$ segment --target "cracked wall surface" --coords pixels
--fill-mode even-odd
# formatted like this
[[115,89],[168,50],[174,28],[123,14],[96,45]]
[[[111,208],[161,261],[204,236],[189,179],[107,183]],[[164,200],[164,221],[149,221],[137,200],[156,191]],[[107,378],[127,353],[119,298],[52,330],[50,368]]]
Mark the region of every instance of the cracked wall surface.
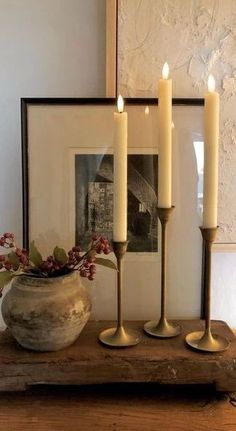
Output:
[[219,177],[219,214],[218,219],[220,228],[218,234],[218,242],[236,243],[236,73],[236,0],[119,0],[118,31],[118,89],[125,97],[157,97],[157,81],[161,74],[162,67],[165,61],[169,62],[173,84],[173,97],[203,97],[209,72],[215,76],[217,89],[221,98]]

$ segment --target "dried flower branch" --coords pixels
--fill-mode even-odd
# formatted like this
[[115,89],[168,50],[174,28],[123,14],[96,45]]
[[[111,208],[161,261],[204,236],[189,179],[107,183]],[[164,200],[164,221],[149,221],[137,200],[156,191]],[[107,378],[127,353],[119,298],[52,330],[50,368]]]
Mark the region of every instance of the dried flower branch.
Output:
[[112,269],[116,269],[115,265],[111,260],[102,258],[96,256],[102,254],[108,255],[111,251],[109,241],[104,237],[93,234],[91,240],[89,248],[85,253],[78,244],[67,252],[63,248],[55,247],[52,254],[45,259],[42,256],[35,245],[34,240],[30,245],[29,250],[17,247],[14,234],[10,233],[4,233],[0,238],[0,247],[8,253],[0,255],[0,294],[5,286],[15,277],[23,274],[38,277],[55,277],[64,275],[74,271],[79,271],[80,276],[93,280],[96,272],[96,263]]

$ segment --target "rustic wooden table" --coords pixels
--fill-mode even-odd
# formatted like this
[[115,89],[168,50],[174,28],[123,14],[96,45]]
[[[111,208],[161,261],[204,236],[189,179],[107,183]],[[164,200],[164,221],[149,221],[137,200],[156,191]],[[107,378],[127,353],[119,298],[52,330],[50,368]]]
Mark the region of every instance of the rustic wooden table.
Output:
[[224,322],[218,321],[213,321],[213,330],[219,334],[228,337],[231,341],[231,346],[226,352],[214,354],[199,353],[188,348],[185,344],[185,335],[191,331],[204,329],[204,322],[199,320],[188,320],[179,322],[182,326],[182,335],[168,340],[162,340],[147,336],[142,332],[143,322],[129,322],[129,326],[138,329],[143,333],[142,342],[136,347],[122,349],[106,348],[96,339],[100,331],[110,326],[113,322],[89,322],[76,342],[68,348],[59,352],[41,353],[24,350],[13,340],[8,331],[0,333],[0,391],[15,391],[24,390],[36,385],[81,385],[111,383],[139,383],[154,382],[162,384],[214,384],[217,390],[232,392],[236,391],[236,340],[234,334]]
[[0,431],[7,431],[153,431],[236,431],[236,402],[224,393],[214,391],[212,387],[198,385],[178,386],[163,386],[155,384],[98,385],[65,387],[36,387],[24,392],[0,393]]

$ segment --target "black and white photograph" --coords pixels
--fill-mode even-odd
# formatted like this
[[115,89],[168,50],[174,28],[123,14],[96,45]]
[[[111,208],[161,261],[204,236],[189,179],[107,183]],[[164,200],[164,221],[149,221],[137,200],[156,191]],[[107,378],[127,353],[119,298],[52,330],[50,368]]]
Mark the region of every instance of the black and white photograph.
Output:
[[[113,221],[113,155],[109,154],[75,154],[75,189],[76,197],[75,201],[76,215],[76,242],[86,246],[86,242],[90,241],[91,231],[103,235],[112,241]],[[158,252],[158,232],[156,211],[157,203],[157,189],[158,155],[154,154],[128,154],[128,239],[129,243],[128,248],[128,252]]]

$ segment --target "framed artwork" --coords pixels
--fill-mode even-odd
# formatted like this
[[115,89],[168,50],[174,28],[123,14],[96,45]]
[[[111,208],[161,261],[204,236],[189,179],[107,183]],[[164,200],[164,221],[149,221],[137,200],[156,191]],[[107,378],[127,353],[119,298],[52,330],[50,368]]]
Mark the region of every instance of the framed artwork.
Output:
[[[89,242],[91,233],[93,231],[105,236],[112,242],[113,222],[113,155],[93,152],[85,154],[76,149],[72,162],[75,170],[75,241],[83,246]],[[158,252],[157,218],[156,214],[157,194],[157,181],[158,159],[157,154],[150,154],[144,149],[133,149],[128,155],[128,212],[127,216],[128,220],[128,252],[142,253],[149,252]]]
[[[114,99],[84,99],[57,101],[53,99],[45,101],[41,99],[35,100],[22,100],[23,140],[24,194],[24,243],[27,244],[32,238],[36,238],[44,249],[44,233],[47,239],[45,243],[49,246],[51,235],[53,243],[55,235],[59,236],[63,231],[62,239],[69,246],[79,242],[85,245],[93,231],[103,234],[112,240],[113,220],[113,113],[116,109]],[[127,108],[129,120],[128,181],[128,236],[129,242],[128,253],[158,253],[158,232],[156,215],[158,164],[157,146],[154,144],[156,123],[152,121],[155,114],[155,107],[149,114],[151,118],[147,119],[143,106],[137,101],[129,101]],[[57,181],[62,185],[61,195],[54,198],[57,188]],[[39,206],[39,200],[35,198],[37,193],[43,205]],[[136,116],[140,126],[135,126]],[[60,229],[54,228],[57,223]],[[49,214],[44,213],[46,207]],[[37,191],[40,187],[45,190]],[[58,214],[58,204],[60,209]]]
[[[106,99],[22,99],[22,125],[24,246],[34,239],[43,254],[49,254],[55,245],[69,248],[78,242],[84,244],[88,241],[92,230],[112,238],[113,216],[113,114],[116,109],[116,99]],[[159,228],[156,215],[158,164],[158,124],[157,119],[158,103],[156,99],[126,99],[125,106],[128,116],[128,230],[129,246],[125,261],[128,269],[125,273],[127,292],[126,314],[129,319],[154,317],[158,308],[160,268],[160,245]],[[169,271],[168,280],[170,293],[168,306],[170,315],[174,317],[199,317],[201,310],[202,299],[201,284],[201,236],[198,228],[200,224],[202,205],[203,147],[202,131],[203,101],[191,99],[175,99],[173,111],[173,155],[175,162],[173,168],[173,201],[177,205],[169,227],[171,243],[168,250],[168,264],[173,268]],[[115,300],[115,281],[113,271],[106,270],[100,273],[92,292],[95,301],[94,318],[113,318],[111,302]],[[188,296],[182,301],[178,299],[181,295],[181,291],[186,283],[191,286]],[[185,275],[185,264],[189,270]]]

